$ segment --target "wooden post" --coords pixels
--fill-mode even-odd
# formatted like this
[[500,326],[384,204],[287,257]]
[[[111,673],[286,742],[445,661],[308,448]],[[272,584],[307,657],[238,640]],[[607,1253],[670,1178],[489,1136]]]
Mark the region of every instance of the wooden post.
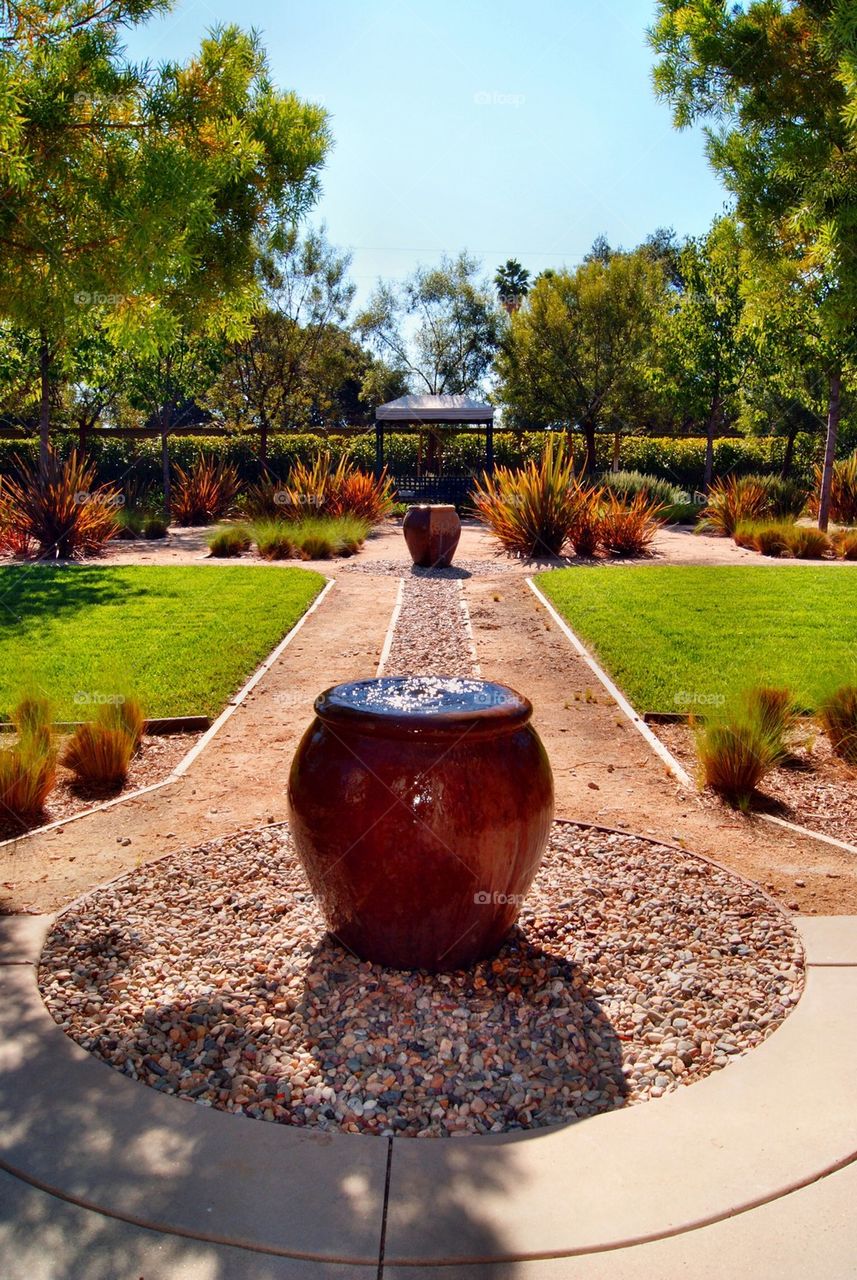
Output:
[[494,450],[493,427],[493,417],[487,422],[486,435],[486,470],[489,475],[493,473],[494,467]]
[[375,454],[375,476],[380,477],[384,464],[384,439],[383,424],[381,420],[376,418],[375,431],[376,431]]

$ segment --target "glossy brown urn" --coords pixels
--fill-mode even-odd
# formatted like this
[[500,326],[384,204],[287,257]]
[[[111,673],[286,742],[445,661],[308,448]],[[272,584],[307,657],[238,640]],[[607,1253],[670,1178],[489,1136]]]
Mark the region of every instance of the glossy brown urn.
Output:
[[406,513],[403,522],[403,532],[413,563],[421,567],[445,568],[450,565],[459,542],[461,531],[461,523],[454,506],[422,504],[410,507]]
[[369,680],[333,687],[315,701],[316,716],[299,745],[288,780],[291,823],[296,849],[333,935],[360,957],[392,968],[461,969],[494,952],[510,930],[542,858],[553,814],[553,781],[547,755],[531,723],[530,701],[504,686],[470,679],[404,677]]

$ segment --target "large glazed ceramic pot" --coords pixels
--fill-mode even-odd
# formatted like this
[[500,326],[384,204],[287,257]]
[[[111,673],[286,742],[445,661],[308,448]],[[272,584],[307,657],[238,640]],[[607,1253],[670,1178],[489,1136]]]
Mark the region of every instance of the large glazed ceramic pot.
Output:
[[403,521],[403,534],[414,564],[423,567],[443,568],[450,566],[461,535],[461,523],[454,505],[422,504],[409,507]]
[[289,779],[290,822],[297,851],[332,934],[361,958],[395,968],[458,969],[496,951],[511,928],[542,858],[553,815],[553,782],[547,755],[531,723],[530,701],[502,685],[471,679],[399,677],[363,681],[330,688],[315,701],[316,716],[297,749]]

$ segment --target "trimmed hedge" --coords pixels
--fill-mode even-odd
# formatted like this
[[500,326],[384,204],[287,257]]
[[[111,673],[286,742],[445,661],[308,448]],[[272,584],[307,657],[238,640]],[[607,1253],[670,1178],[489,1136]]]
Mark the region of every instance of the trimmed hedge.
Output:
[[[703,482],[705,438],[667,438],[628,436],[622,439],[621,468],[666,479],[684,490],[698,489]],[[120,483],[131,477],[139,485],[161,485],[160,440],[121,440],[114,437],[99,438],[95,431],[86,443],[89,456],[96,462],[98,481]],[[374,430],[355,436],[303,434],[274,434],[269,437],[268,464],[275,476],[285,477],[295,461],[310,462],[320,451],[329,450],[335,464],[345,449],[360,466],[371,470],[375,457]],[[172,436],[169,444],[171,463],[189,470],[200,452],[215,454],[237,467],[242,481],[252,483],[259,479],[260,467],[254,434],[228,436]],[[717,476],[779,473],[786,445],[784,437],[721,438],[715,442],[714,469]],[[495,434],[495,462],[514,468],[538,456],[543,446],[544,432],[513,433],[500,431]],[[480,433],[461,433],[447,438],[444,455],[450,470],[481,470],[484,454],[484,436]],[[799,435],[795,443],[793,475],[810,485],[823,446],[819,436]],[[417,435],[392,433],[385,437],[385,458],[392,468],[412,468],[417,461],[418,439]],[[0,440],[0,475],[13,471],[16,454],[31,462],[38,458],[38,441],[28,440]],[[598,436],[598,464],[600,470],[609,470],[612,454],[612,436]],[[53,444],[64,455],[77,444],[77,435],[56,433]]]

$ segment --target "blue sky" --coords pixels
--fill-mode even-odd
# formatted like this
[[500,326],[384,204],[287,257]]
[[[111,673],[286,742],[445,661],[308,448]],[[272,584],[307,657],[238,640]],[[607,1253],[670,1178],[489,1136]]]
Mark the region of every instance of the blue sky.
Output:
[[655,10],[654,0],[433,0],[317,0],[301,3],[266,0],[179,0],[172,13],[133,34],[132,54],[157,60],[188,57],[207,28],[219,22],[236,22],[262,32],[276,83],[326,106],[336,141],[323,174],[323,194],[312,220],[326,222],[331,241],[354,252],[352,274],[364,299],[379,276],[397,277],[465,248],[482,258],[489,274],[507,257],[516,257],[532,271],[577,263],[600,232],[615,245],[633,246],[659,225],[674,226],[680,234],[700,234],[725,204],[722,188],[706,166],[700,134],[674,131],[668,107],[656,100],[651,86],[652,57],[644,36]]

